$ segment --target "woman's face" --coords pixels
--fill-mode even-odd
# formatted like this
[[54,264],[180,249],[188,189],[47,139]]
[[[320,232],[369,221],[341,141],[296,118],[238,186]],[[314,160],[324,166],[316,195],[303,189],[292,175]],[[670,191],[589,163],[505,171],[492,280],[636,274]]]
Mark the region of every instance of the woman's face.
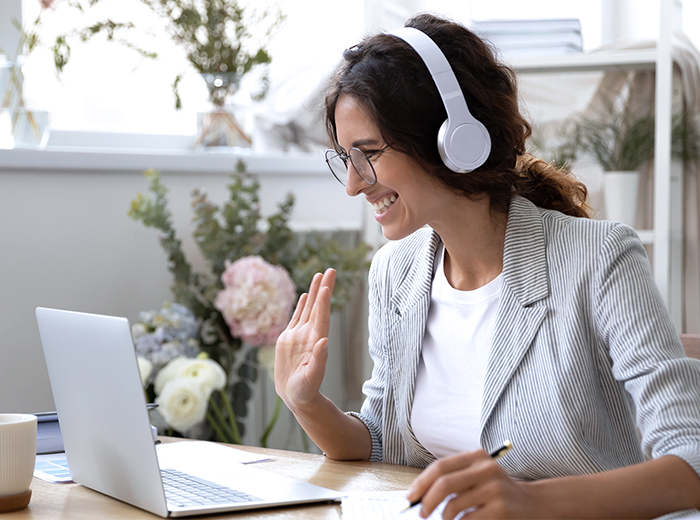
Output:
[[[424,170],[414,160],[404,153],[389,148],[370,159],[378,181],[373,185],[368,184],[357,174],[350,163],[346,188],[347,193],[352,196],[363,194],[368,202],[373,205],[375,219],[380,223],[385,237],[392,240],[402,239],[430,222],[439,206],[444,206],[445,202],[439,195],[440,189]],[[375,152],[386,146],[379,129],[369,118],[360,104],[352,97],[343,94],[338,100],[335,111],[336,130],[338,141],[344,153],[354,147],[368,154]]]

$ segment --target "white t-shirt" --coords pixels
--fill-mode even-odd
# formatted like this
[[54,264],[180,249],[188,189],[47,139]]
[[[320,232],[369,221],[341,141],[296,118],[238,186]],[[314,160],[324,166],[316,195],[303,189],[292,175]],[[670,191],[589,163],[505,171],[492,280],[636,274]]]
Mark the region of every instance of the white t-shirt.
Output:
[[484,286],[472,291],[461,291],[453,288],[445,278],[443,246],[436,255],[437,266],[432,286],[430,307],[417,376],[411,418],[411,425],[417,440],[437,458],[480,448],[479,435],[479,426],[487,361],[492,340],[499,297],[502,284],[502,274]]

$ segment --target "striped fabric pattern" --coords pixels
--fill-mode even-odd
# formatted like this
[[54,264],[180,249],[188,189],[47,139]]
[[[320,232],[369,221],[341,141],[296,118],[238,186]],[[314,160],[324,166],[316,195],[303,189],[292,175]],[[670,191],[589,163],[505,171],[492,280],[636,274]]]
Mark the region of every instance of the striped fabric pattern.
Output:
[[[569,217],[553,211],[542,210],[519,196],[511,202],[506,233],[502,290],[485,383],[480,436],[483,449],[493,451],[509,438],[516,448],[498,462],[513,477],[528,480],[599,472],[670,454],[683,458],[700,474],[700,361],[686,358],[680,340],[654,282],[646,254],[634,230],[622,224]],[[373,437],[371,460],[422,467],[435,459],[414,437],[409,420],[422,341],[428,314],[434,257],[441,238],[427,227],[382,248],[374,257],[369,279],[370,305],[369,348],[374,364],[372,376],[363,387],[366,398],[360,413],[349,412],[365,423]]]

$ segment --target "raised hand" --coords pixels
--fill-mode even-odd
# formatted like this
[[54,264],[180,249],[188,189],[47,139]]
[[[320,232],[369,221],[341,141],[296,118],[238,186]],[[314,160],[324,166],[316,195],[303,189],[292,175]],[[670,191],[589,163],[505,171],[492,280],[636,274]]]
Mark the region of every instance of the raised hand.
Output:
[[324,376],[327,356],[331,296],[336,277],[336,270],[328,269],[323,274],[318,273],[314,276],[308,293],[302,294],[289,324],[277,340],[275,356],[275,383],[277,393],[292,411],[309,403],[320,393],[320,386]]

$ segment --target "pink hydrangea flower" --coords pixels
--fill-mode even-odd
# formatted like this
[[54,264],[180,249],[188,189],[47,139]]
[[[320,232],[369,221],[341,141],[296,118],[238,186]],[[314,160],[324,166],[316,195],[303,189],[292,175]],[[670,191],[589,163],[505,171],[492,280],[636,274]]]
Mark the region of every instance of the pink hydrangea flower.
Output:
[[288,272],[283,267],[271,265],[258,256],[248,256],[233,262],[226,261],[226,268],[221,277],[225,288],[218,293],[214,305],[222,314],[233,336],[253,345],[262,345],[274,343],[287,325],[296,293],[294,284]]

